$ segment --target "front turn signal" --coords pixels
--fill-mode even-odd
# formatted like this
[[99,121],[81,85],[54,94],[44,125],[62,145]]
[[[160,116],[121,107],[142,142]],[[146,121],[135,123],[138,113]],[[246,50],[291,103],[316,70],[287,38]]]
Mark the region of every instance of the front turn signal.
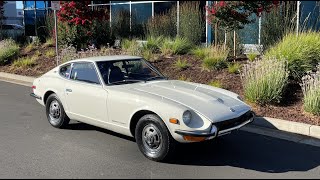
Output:
[[175,118],[170,118],[169,121],[170,123],[175,124],[179,124],[179,120]]

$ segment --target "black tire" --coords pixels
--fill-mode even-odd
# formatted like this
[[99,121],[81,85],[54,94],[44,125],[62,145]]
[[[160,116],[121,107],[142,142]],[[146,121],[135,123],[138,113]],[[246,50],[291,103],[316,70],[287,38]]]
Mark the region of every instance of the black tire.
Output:
[[[164,122],[161,119],[161,118],[154,114],[147,114],[140,118],[140,119],[137,124],[135,131],[135,138],[139,148],[143,155],[149,159],[155,161],[164,161],[170,158],[172,155],[175,149],[177,143],[172,137]],[[143,132],[145,135],[154,134],[151,132],[156,132],[157,136],[149,136],[148,135],[149,139],[143,137],[148,137],[143,135]],[[157,145],[157,140],[159,141],[160,138],[160,145]],[[152,145],[148,145],[148,143],[151,143]],[[149,140],[151,141],[147,141],[147,139]],[[152,147],[149,146],[154,146]]]
[[[70,120],[68,116],[66,114],[64,110],[63,106],[61,102],[56,94],[51,94],[48,98],[46,102],[46,115],[49,122],[53,127],[58,128],[64,128],[68,125]],[[50,111],[50,107],[53,107],[57,108],[53,111],[56,112]]]

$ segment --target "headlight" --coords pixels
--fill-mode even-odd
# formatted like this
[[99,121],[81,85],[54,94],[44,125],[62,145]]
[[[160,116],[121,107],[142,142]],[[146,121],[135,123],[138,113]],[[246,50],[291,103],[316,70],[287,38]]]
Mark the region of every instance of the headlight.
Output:
[[184,112],[183,115],[183,122],[187,125],[191,122],[192,116],[191,112],[188,110]]

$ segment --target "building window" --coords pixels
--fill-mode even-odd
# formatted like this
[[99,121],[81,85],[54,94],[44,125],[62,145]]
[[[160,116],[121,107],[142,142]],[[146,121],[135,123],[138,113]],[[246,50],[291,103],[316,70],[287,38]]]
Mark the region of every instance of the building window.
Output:
[[136,23],[143,23],[147,22],[147,21],[151,16],[152,18],[152,3],[141,3],[137,4],[132,4],[132,17],[135,17],[136,19]]
[[28,36],[42,36],[43,32],[44,32],[43,28],[45,24],[45,17],[47,13],[48,9],[48,5],[50,5],[50,2],[48,1],[23,1],[24,9],[24,17],[25,31],[25,35]]
[[36,8],[39,9],[45,9],[46,7],[46,2],[44,1],[36,1]]
[[173,7],[175,7],[174,5],[178,4],[175,2],[154,2],[154,13],[155,15],[165,13]]
[[252,14],[250,18],[251,19],[255,19],[255,21],[254,23],[246,24],[243,29],[240,29],[239,31],[239,35],[241,38],[241,43],[246,44],[258,44],[259,28],[259,21],[257,16],[255,15],[257,14]]
[[25,34],[28,36],[34,36],[35,34],[35,14],[34,10],[25,10],[24,12],[24,16],[25,30]]
[[24,8],[27,9],[34,9],[35,7],[35,1],[24,1]]

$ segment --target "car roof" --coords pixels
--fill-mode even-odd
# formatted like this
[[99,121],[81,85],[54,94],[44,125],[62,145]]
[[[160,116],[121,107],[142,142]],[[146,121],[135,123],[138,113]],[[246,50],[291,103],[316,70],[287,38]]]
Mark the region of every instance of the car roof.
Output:
[[78,59],[72,60],[67,62],[70,63],[75,62],[88,61],[95,62],[108,61],[125,60],[141,59],[142,57],[137,56],[121,55],[113,55],[109,56],[102,56],[90,57]]

